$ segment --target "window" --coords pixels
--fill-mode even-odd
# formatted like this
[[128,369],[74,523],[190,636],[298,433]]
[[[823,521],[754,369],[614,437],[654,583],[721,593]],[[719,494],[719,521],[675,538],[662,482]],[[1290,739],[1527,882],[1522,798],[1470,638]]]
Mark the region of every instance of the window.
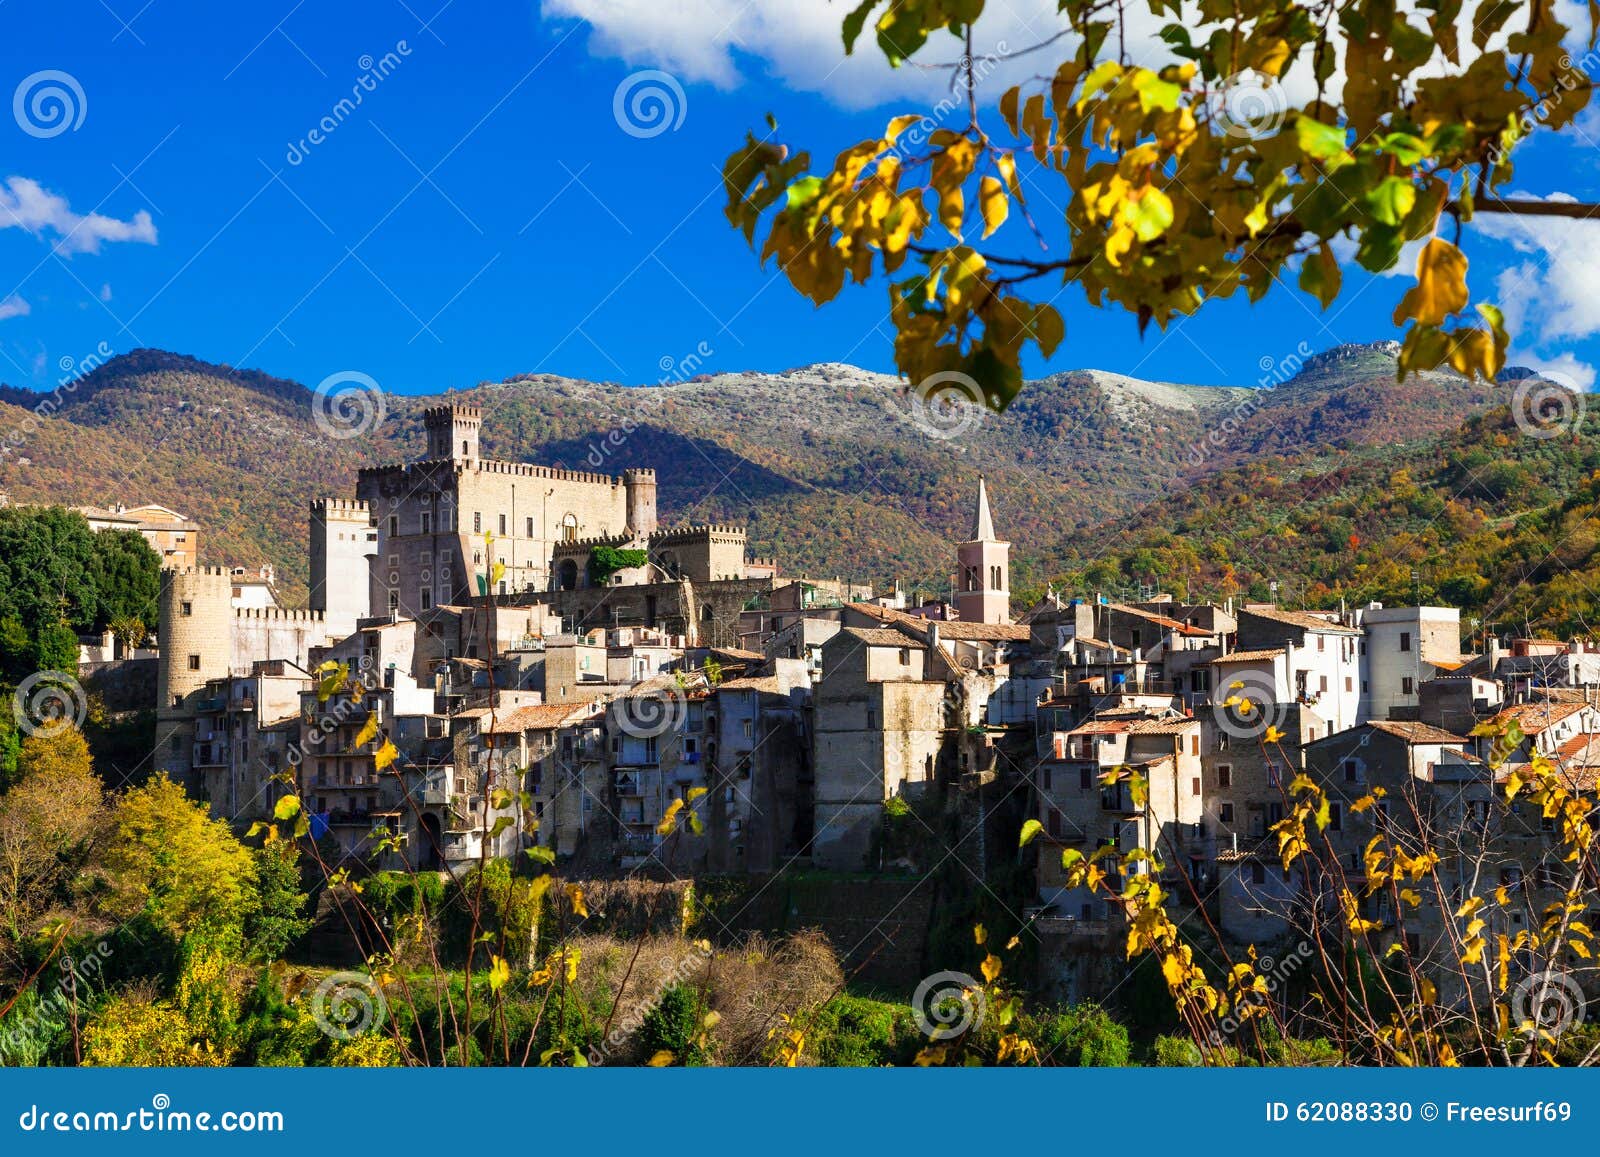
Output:
[[423,511],[420,516],[421,534],[428,535],[432,533],[432,517],[429,512]]
[[1046,764],[1042,766],[1042,788],[1047,791],[1052,789],[1052,777],[1050,765]]
[[753,738],[753,730],[754,726],[753,721],[747,719],[742,722],[742,729],[743,737],[747,739]]
[[503,537],[507,532],[507,517],[504,513],[498,514],[498,531]]
[[1234,805],[1230,802],[1224,802],[1220,805],[1219,812],[1220,823],[1231,824],[1234,822]]
[[1339,802],[1328,802],[1329,816],[1328,829],[1332,831],[1342,831],[1342,806]]
[[425,587],[421,589],[419,596],[419,605],[420,609],[425,610],[431,609],[432,605],[432,593],[429,588]]
[[574,514],[568,513],[563,517],[562,526],[562,540],[568,542],[576,541],[578,536],[578,520]]
[[199,671],[201,668],[201,656],[197,654],[190,654],[187,658],[187,666],[190,671]]
[[397,612],[399,607],[399,600],[398,591],[392,588],[388,591],[387,600],[388,610],[392,614]]
[[1192,787],[1191,792],[1193,796],[1199,796],[1202,792],[1202,782],[1200,777],[1197,776],[1192,778]]
[[1319,693],[1327,693],[1329,689],[1328,677],[1324,675],[1319,677]]
[[1399,638],[1399,651],[1408,653],[1411,649],[1411,632],[1401,632]]
[[876,729],[877,723],[877,717],[876,710],[869,706],[866,710],[866,729],[871,730]]
[[1232,786],[1232,769],[1230,764],[1221,764],[1217,766],[1218,786],[1224,788],[1228,788]]
[[1325,649],[1326,636],[1319,634],[1316,636],[1317,640],[1317,650],[1324,653]]
[[1251,883],[1254,885],[1264,885],[1265,881],[1265,866],[1259,862],[1252,862],[1250,868]]
[[1402,693],[1409,696],[1413,693],[1414,681],[1412,677],[1408,676],[1402,678]]
[[1063,816],[1059,810],[1053,808],[1049,810],[1047,828],[1049,835],[1054,838],[1060,838],[1063,833]]
[[481,512],[475,511],[473,514],[473,531],[477,533],[482,531],[482,517]]
[[1347,694],[1353,691],[1353,681],[1351,677],[1347,676],[1344,681],[1344,689]]
[[388,519],[388,536],[391,538],[398,536],[398,520],[397,516],[391,515]]
[[192,616],[193,612],[192,602],[183,600],[180,604],[180,611],[183,616]]
[[1087,790],[1093,786],[1093,773],[1091,768],[1086,766],[1080,769],[1080,789]]
[[534,520],[531,516],[526,519],[525,537],[531,538],[535,538],[535,531]]
[[908,666],[911,661],[911,653],[909,647],[903,647],[899,649],[899,661],[902,666]]
[[1200,753],[1200,738],[1197,733],[1191,737],[1191,754],[1197,757]]
[[1358,776],[1358,768],[1355,760],[1345,760],[1342,765],[1345,782],[1349,783],[1353,783],[1357,782]]

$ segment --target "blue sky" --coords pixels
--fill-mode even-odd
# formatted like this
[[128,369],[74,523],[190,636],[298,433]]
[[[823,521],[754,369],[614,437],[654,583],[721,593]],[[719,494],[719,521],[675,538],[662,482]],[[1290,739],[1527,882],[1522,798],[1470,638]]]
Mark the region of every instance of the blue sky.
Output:
[[[842,8],[815,0],[567,0],[482,4],[436,0],[272,1],[242,6],[179,0],[11,0],[0,6],[0,98],[24,87],[20,115],[0,116],[0,200],[25,227],[0,228],[0,380],[44,389],[95,351],[155,346],[316,383],[335,371],[358,370],[397,392],[430,392],[536,371],[632,383],[656,382],[694,354],[702,371],[777,370],[824,360],[892,370],[882,285],[857,288],[817,311],[759,264],[721,215],[720,162],[771,110],[786,138],[825,154],[878,130],[889,113],[925,108],[938,97],[935,77],[908,69],[895,76],[871,54],[843,65],[835,28]],[[1049,370],[1095,367],[1164,380],[1246,384],[1294,349],[1396,336],[1388,318],[1406,280],[1349,274],[1345,297],[1323,316],[1303,294],[1280,293],[1254,309],[1230,301],[1142,341],[1127,316],[1091,310],[1075,292],[1062,297],[1068,337]],[[1474,293],[1505,301],[1520,326],[1517,359],[1560,369],[1587,388],[1600,355],[1600,275],[1586,222],[1504,223],[1468,239]],[[1590,199],[1600,193],[1589,118],[1578,131],[1520,154],[1518,188]],[[653,135],[625,132],[613,110],[620,84],[651,68],[670,76],[673,126]],[[990,35],[1018,42],[1048,20],[1046,0],[1013,0],[996,8]],[[75,128],[35,121],[27,97],[53,86],[67,92]],[[355,90],[362,99],[316,144],[310,132]],[[954,41],[931,46],[929,56],[948,60]]]

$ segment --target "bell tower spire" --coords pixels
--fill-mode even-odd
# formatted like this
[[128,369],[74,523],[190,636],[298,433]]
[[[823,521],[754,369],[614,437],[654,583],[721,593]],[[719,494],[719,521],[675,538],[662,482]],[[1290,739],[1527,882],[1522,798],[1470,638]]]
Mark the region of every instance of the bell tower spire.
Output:
[[959,569],[955,601],[961,621],[1004,624],[1010,622],[1009,589],[1009,543],[996,538],[985,480],[980,476],[971,538],[957,546]]

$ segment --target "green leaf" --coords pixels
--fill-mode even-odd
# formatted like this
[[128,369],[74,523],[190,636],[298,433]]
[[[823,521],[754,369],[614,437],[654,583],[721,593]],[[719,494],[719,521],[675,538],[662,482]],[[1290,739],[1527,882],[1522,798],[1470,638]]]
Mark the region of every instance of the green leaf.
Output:
[[1296,118],[1296,136],[1303,154],[1318,160],[1327,160],[1344,155],[1346,148],[1346,131],[1342,126],[1325,124],[1302,114]]
[[1036,819],[1028,819],[1022,827],[1019,840],[1019,847],[1024,847],[1043,830],[1043,825]]
[[1416,188],[1410,180],[1402,177],[1391,176],[1385,178],[1366,198],[1369,209],[1375,219],[1385,225],[1399,226],[1410,212],[1416,201]]
[[1149,242],[1162,235],[1173,222],[1174,214],[1172,202],[1163,191],[1152,186],[1145,189],[1142,196],[1135,202],[1128,219],[1140,241]]
[[276,802],[274,809],[274,817],[279,821],[286,821],[296,816],[301,811],[301,801],[294,795],[285,795]]
[[555,853],[551,848],[540,846],[535,846],[526,849],[526,854],[535,862],[553,866],[556,858]]

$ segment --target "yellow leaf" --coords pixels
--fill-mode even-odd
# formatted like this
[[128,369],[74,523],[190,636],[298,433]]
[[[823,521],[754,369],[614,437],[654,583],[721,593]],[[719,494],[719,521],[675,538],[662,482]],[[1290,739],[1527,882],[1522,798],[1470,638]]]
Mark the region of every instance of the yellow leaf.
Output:
[[675,1054],[669,1050],[663,1049],[653,1054],[647,1063],[649,1067],[664,1067],[671,1066],[674,1062],[675,1058]]
[[353,741],[353,748],[359,748],[369,742],[376,736],[379,726],[378,713],[374,711],[369,711],[367,719]]
[[974,935],[975,943],[980,946],[985,945],[987,938],[987,932],[985,926],[980,923],[974,926]]
[[993,983],[1001,975],[1002,963],[999,957],[989,953],[981,964],[981,971],[986,982]]
[[510,967],[508,962],[496,954],[492,959],[491,967],[489,971],[489,980],[491,991],[497,992],[503,987],[510,977]]
[[373,755],[374,769],[381,772],[393,764],[397,760],[399,753],[392,741],[385,739],[382,745]]
[[1418,256],[1416,268],[1417,284],[1406,292],[1394,314],[1394,322],[1399,326],[1409,319],[1414,319],[1422,326],[1439,326],[1450,315],[1463,309],[1469,300],[1466,282],[1467,259],[1454,245],[1435,236],[1427,242]]
[[995,232],[1006,220],[1009,210],[1009,200],[1002,181],[992,176],[984,176],[980,182],[980,207],[985,226],[982,236],[986,238]]
[[584,889],[576,884],[568,884],[566,890],[571,906],[575,915],[581,918],[586,918],[590,915],[585,902]]

